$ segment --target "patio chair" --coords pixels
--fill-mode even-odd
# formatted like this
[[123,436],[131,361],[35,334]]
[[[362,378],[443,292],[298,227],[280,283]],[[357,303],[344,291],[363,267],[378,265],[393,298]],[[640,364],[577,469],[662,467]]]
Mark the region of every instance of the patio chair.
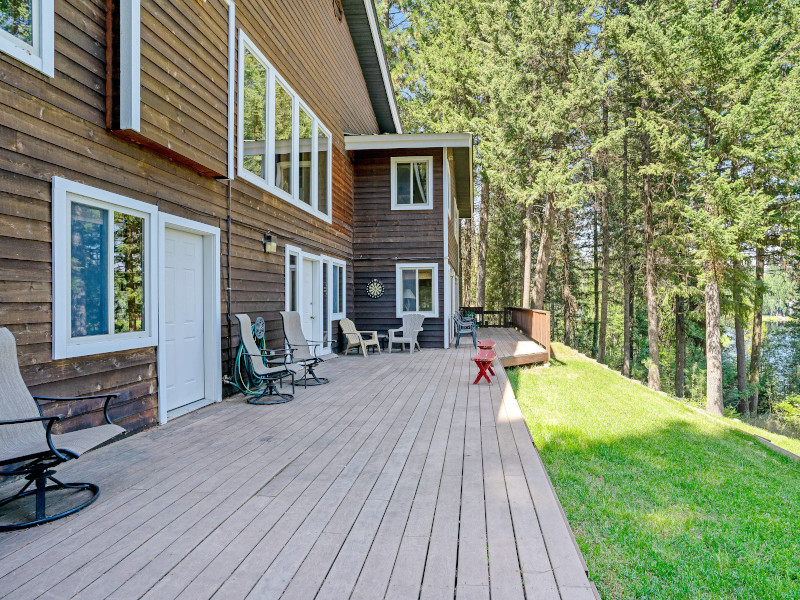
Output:
[[476,350],[477,348],[477,332],[476,323],[471,320],[466,320],[455,314],[453,318],[455,329],[456,338],[455,347],[458,348],[461,335],[471,335],[473,339],[473,344]]
[[424,320],[424,315],[414,313],[408,314],[402,316],[403,324],[401,328],[393,329],[389,329],[389,341],[388,345],[390,354],[394,344],[401,344],[403,350],[405,348],[405,344],[409,344],[410,353],[413,353],[415,347],[421,351],[421,348],[417,339],[419,332],[423,331],[422,325]]
[[307,340],[302,330],[301,318],[299,312],[293,311],[281,311],[285,338],[291,357],[291,362],[304,369],[304,376],[296,382],[301,383],[306,387],[325,384],[329,382],[327,378],[321,378],[317,376],[314,370],[319,364],[336,357],[336,354],[320,355],[317,350],[322,346],[322,342]]
[[[55,478],[54,467],[80,456],[126,431],[111,421],[108,411],[110,402],[119,394],[107,394],[67,398],[55,398],[31,395],[20,374],[14,336],[7,328],[0,328],[0,466],[11,466],[6,470],[0,470],[0,476],[23,476],[28,482],[15,494],[0,500],[0,509],[19,499],[35,495],[35,519],[0,526],[0,531],[10,531],[47,523],[75,513],[90,505],[99,496],[100,488],[93,483],[64,483]],[[62,434],[54,434],[52,430],[55,424],[61,421],[63,415],[43,416],[38,401],[57,402],[104,399],[103,409],[105,424]],[[90,491],[91,497],[76,506],[48,516],[46,511],[48,493],[57,490]],[[28,489],[33,484],[35,489]]]
[[360,349],[364,356],[368,356],[368,348],[374,346],[381,353],[380,344],[377,331],[358,331],[353,323],[350,319],[345,318],[338,320],[346,341],[347,345],[344,353],[346,356],[352,348]]
[[[246,396],[246,401],[251,404],[262,405],[281,404],[292,400],[294,395],[296,367],[290,365],[290,353],[283,350],[264,350],[257,344],[253,334],[253,328],[250,317],[246,314],[236,314],[235,316],[239,323],[241,343],[235,367],[234,378],[236,385]],[[292,389],[292,394],[285,394],[279,388],[287,376],[291,379]],[[249,382],[245,381],[242,362],[240,359],[244,359],[244,367]]]

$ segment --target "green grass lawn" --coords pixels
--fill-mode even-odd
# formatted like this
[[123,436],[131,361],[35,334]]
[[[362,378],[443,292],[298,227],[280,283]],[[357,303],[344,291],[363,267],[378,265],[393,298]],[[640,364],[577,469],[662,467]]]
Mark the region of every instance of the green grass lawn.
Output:
[[[604,598],[741,599],[800,598],[800,465],[754,442],[749,437],[582,358],[562,345],[553,345],[559,360],[548,368],[508,370],[521,407],[590,570],[590,575]],[[775,435],[761,430],[761,434],[777,443]]]

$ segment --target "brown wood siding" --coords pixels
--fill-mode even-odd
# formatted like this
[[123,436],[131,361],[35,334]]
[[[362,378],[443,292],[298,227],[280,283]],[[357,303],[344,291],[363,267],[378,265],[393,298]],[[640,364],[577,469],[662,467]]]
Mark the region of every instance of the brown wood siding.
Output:
[[453,211],[453,207],[456,202],[456,194],[455,169],[452,149],[448,149],[447,152],[449,165],[450,183],[449,187],[450,195],[450,201],[447,222],[448,220],[448,258],[450,267],[460,279],[460,256],[459,239],[453,231],[460,233],[460,219],[454,219],[459,222],[454,226]]
[[227,169],[227,102],[228,74],[227,7],[223,0],[207,0],[199,4],[196,0],[143,0],[141,7],[141,136],[219,175],[225,174]]
[[[401,325],[401,320],[396,317],[396,265],[400,263],[436,263],[438,267],[438,288],[439,318],[426,318],[420,340],[422,346],[441,347],[443,342],[444,289],[443,184],[443,154],[441,148],[425,149],[382,151],[360,151],[355,153],[354,212],[354,303],[348,313],[360,330],[376,330],[383,332]],[[433,210],[391,210],[391,158],[397,156],[433,156]],[[365,285],[374,278],[380,279],[385,287],[384,295],[378,299],[368,298]]]
[[[0,53],[0,326],[7,326],[17,338],[22,375],[34,393],[45,395],[81,395],[115,390],[122,396],[112,412],[130,432],[156,423],[158,404],[155,348],[52,361],[51,179],[59,176],[155,205],[159,210],[221,228],[222,370],[228,373],[227,280],[227,184],[201,175],[195,170],[105,130],[105,2],[101,0],[66,0],[56,3],[55,77],[50,79]],[[329,224],[240,179],[232,183],[232,217],[235,221],[231,229],[231,312],[244,311],[267,319],[270,344],[282,344],[278,311],[284,308],[284,244],[346,260],[348,272],[348,311],[352,306],[353,165],[344,151],[344,132],[377,133],[377,127],[346,24],[334,20],[329,3],[291,1],[237,4],[238,22],[333,133],[333,224]],[[212,41],[199,56],[186,56],[198,41],[182,41],[189,46],[170,55],[174,65],[182,65],[170,84],[153,69],[159,64],[148,50],[143,57],[143,82],[152,101],[146,127],[157,126],[158,111],[164,110],[171,123],[183,123],[184,118],[208,123],[201,135],[212,137],[216,161],[225,160],[225,129],[221,129],[220,90],[227,86],[219,65],[226,65],[226,13],[220,0],[199,4],[184,0],[168,5],[170,19],[160,19],[161,30],[151,23],[156,2],[151,0],[144,35],[150,41],[152,30],[179,32],[176,23],[189,30],[193,22]],[[186,103],[195,84],[190,65],[214,80],[216,88],[204,109]],[[67,429],[102,419],[100,412],[83,403],[68,409]],[[265,229],[278,236],[278,253],[265,255],[262,242]],[[183,139],[193,148],[201,147],[192,137],[201,129],[192,125]],[[211,73],[200,63],[218,52],[218,66]],[[238,345],[238,330],[233,324],[232,346]],[[197,16],[208,13],[210,25]]]

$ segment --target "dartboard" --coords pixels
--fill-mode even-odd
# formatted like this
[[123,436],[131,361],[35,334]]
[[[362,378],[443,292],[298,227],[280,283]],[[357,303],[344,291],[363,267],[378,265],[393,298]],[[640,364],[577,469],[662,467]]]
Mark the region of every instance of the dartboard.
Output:
[[369,297],[375,299],[379,298],[383,295],[384,291],[384,285],[379,279],[373,279],[369,281],[366,287],[366,291]]

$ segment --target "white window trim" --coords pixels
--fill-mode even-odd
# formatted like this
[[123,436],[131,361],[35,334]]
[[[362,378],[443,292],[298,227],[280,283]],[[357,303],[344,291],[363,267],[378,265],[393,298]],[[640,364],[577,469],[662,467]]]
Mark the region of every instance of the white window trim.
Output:
[[235,73],[236,75],[236,50],[235,5],[233,0],[226,0],[228,7],[228,61],[227,136],[227,178],[232,180],[235,176],[235,141],[236,135],[234,123],[234,118],[236,102]]
[[124,130],[140,131],[141,93],[140,68],[141,58],[141,35],[140,30],[141,18],[140,14],[141,10],[140,0],[120,0],[120,128]]
[[[404,156],[402,157],[391,157],[391,210],[433,210],[433,156]],[[398,204],[396,195],[397,171],[397,165],[402,164],[413,163],[414,162],[426,162],[428,171],[426,196],[427,200],[426,204]],[[413,187],[412,189],[412,198],[413,196]]]
[[0,30],[0,51],[38,71],[49,77],[54,77],[54,0],[33,0],[34,12],[33,25],[34,29],[34,45],[30,46],[7,32]]
[[[328,223],[332,223],[332,137],[330,131],[277,71],[258,48],[243,31],[239,28],[238,91],[237,111],[239,116],[237,134],[237,176]],[[267,137],[266,160],[266,180],[255,175],[243,167],[244,150],[244,56],[246,48],[266,69],[267,116],[265,132]],[[276,84],[280,84],[292,97],[292,193],[290,194],[275,185],[275,104],[274,100]],[[301,107],[312,119],[312,190],[312,205],[305,204],[299,196],[299,112]],[[328,141],[327,164],[327,200],[328,214],[318,210],[319,202],[317,191],[318,167],[318,132],[320,128],[327,136]]]
[[[58,177],[53,177],[52,187],[53,217],[52,224],[53,278],[53,359],[71,358],[155,346],[158,340],[158,287],[157,283],[158,263],[157,249],[158,229],[158,211],[156,206]],[[81,203],[112,209],[117,206],[127,212],[138,212],[146,218],[146,231],[144,255],[145,283],[144,309],[146,317],[146,330],[142,332],[122,333],[71,339],[71,271],[69,267],[71,249],[70,238],[71,223],[69,206],[71,201],[69,195],[79,195]]]
[[[401,319],[404,314],[420,314],[432,318],[438,318],[439,314],[438,279],[438,263],[396,263],[396,283],[395,287],[396,293],[396,317]],[[433,303],[434,311],[422,311],[418,310],[406,312],[402,310],[402,269],[432,269],[433,284],[432,289]]]
[[[325,257],[330,264],[329,271],[330,293],[329,292],[330,308],[330,321],[335,321],[346,318],[347,298],[347,271],[345,262],[336,258]],[[341,268],[342,272],[342,298],[341,309],[338,313],[333,311],[333,288],[334,266]]]

